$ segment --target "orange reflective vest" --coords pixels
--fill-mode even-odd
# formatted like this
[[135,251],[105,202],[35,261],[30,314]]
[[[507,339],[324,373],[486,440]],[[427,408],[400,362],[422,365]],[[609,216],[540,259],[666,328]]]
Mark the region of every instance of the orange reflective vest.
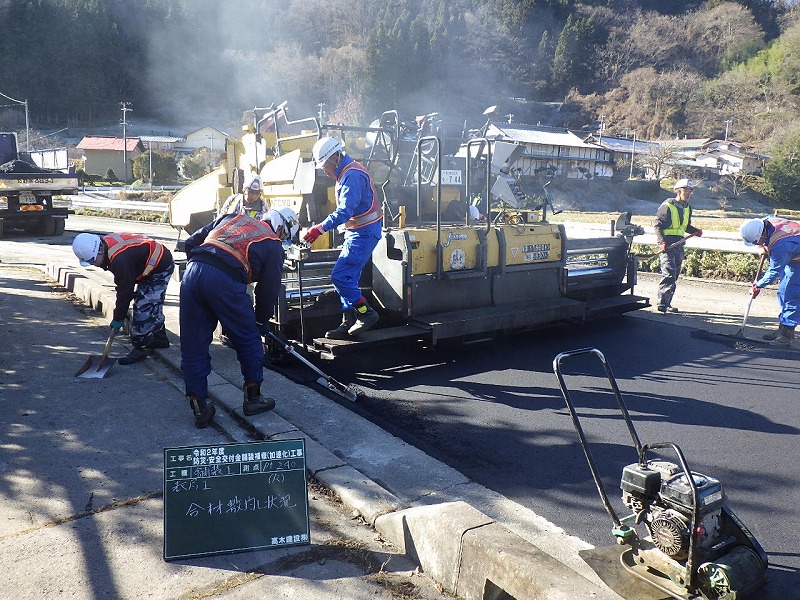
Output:
[[345,229],[357,229],[376,222],[382,218],[382,212],[378,197],[370,176],[365,167],[359,162],[353,161],[344,167],[337,178],[337,196],[340,181],[346,172],[352,168],[360,171],[366,174],[369,182],[372,193],[372,202],[368,210],[361,214],[351,217],[345,224]]
[[[767,218],[766,220],[774,226],[774,231],[770,235],[766,245],[768,253],[770,252],[774,244],[778,241],[787,237],[800,236],[800,224],[795,222],[780,218]],[[794,257],[789,261],[793,263],[800,262],[800,255]]]
[[139,281],[154,271],[164,254],[164,246],[155,240],[137,234],[123,233],[113,233],[107,235],[103,238],[107,245],[108,259],[110,264],[118,254],[125,249],[130,247],[147,244],[149,247],[150,252],[143,271],[136,277],[136,281]]
[[268,240],[274,240],[282,243],[280,238],[274,233],[268,224],[245,215],[238,215],[211,231],[204,243],[212,245],[227,252],[237,259],[246,273],[248,283],[252,282],[252,269],[249,259],[249,248],[253,243]]

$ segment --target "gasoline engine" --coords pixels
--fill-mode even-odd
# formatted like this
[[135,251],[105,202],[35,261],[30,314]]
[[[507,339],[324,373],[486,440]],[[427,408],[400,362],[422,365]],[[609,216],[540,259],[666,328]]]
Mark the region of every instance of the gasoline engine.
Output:
[[[694,587],[707,598],[731,600],[744,597],[761,584],[767,563],[765,552],[727,505],[727,499],[720,482],[712,477],[692,471],[694,490],[684,469],[677,464],[664,460],[650,460],[626,466],[623,470],[621,484],[623,502],[632,514],[628,520],[644,525],[649,535],[633,543],[626,539],[625,518],[619,538],[622,543],[631,543],[630,560],[666,575],[677,585],[688,587],[694,574]],[[652,445],[644,447],[645,451],[652,449]]]
[[[627,546],[620,556],[620,562],[627,571],[673,597],[682,599],[737,600],[749,597],[765,583],[768,558],[762,547],[729,507],[720,480],[690,470],[681,449],[673,442],[641,443],[606,359],[598,349],[587,348],[559,354],[554,360],[554,369],[598,491],[614,525],[612,532],[619,544]],[[561,372],[561,362],[566,358],[590,353],[600,359],[637,452],[638,461],[623,468],[621,479],[622,501],[631,514],[619,519],[609,500]],[[677,463],[655,455],[658,450],[672,450],[677,458]]]

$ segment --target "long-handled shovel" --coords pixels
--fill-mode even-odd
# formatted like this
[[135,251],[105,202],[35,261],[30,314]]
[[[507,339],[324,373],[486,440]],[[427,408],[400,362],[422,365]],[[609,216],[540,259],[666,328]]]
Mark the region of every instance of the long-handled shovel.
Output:
[[316,382],[321,385],[351,401],[355,402],[357,399],[357,392],[350,386],[348,386],[334,379],[322,371],[295,350],[293,346],[281,339],[271,332],[266,334],[274,341],[282,347],[284,351],[292,355],[321,376]]
[[[667,246],[666,251],[670,250],[683,245],[692,237],[698,236],[695,232],[690,235]],[[649,259],[659,255],[661,251],[653,253],[635,255],[639,259]]]
[[105,345],[103,353],[100,357],[94,356],[90,356],[76,373],[76,377],[87,378],[104,378],[110,368],[116,361],[116,359],[108,359],[108,354],[116,332],[113,328]]
[[[751,295],[744,313],[743,321],[736,335],[740,337],[744,337],[744,329],[747,322],[753,301],[755,298],[752,292],[752,287],[751,290]],[[754,284],[759,280],[761,276],[761,272],[765,259],[766,255],[762,254],[760,258],[755,277],[752,284]]]

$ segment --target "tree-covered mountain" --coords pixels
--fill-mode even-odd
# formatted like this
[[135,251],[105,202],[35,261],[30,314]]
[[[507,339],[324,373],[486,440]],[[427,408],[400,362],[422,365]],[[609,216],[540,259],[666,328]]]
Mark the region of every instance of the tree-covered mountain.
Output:
[[[385,110],[396,109],[408,114],[439,112],[460,120],[511,97],[541,102],[565,102],[558,125],[584,129],[602,121],[608,133],[637,132],[638,138],[721,137],[725,133],[766,150],[774,138],[793,130],[800,114],[800,11],[797,0],[685,1],[649,0],[396,0],[387,3],[363,0],[0,0],[0,94],[27,100],[32,123],[42,128],[119,119],[120,102],[130,102],[136,117],[151,117],[174,122],[236,122],[246,110],[287,99],[293,115],[299,118],[325,109],[329,121],[365,125]],[[19,118],[18,107],[0,107],[0,126]]]

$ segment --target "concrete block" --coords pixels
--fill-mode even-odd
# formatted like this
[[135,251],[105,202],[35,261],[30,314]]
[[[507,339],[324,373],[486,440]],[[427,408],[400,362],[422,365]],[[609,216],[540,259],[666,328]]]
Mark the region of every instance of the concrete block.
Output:
[[350,466],[344,466],[333,469],[318,471],[315,476],[321,484],[333,489],[346,505],[359,513],[373,527],[377,519],[382,515],[406,508],[396,497]]
[[510,597],[520,600],[610,600],[620,598],[607,588],[598,586],[566,566],[534,545],[527,542],[497,523],[466,531],[463,536],[457,585],[453,592],[466,600],[483,600]]
[[468,504],[460,501],[427,506],[417,507],[381,516],[375,521],[375,528],[412,560],[421,566],[424,572],[443,585],[445,589],[452,593],[456,593],[459,577],[459,572],[462,561],[462,538],[468,532],[492,524],[493,520]]

